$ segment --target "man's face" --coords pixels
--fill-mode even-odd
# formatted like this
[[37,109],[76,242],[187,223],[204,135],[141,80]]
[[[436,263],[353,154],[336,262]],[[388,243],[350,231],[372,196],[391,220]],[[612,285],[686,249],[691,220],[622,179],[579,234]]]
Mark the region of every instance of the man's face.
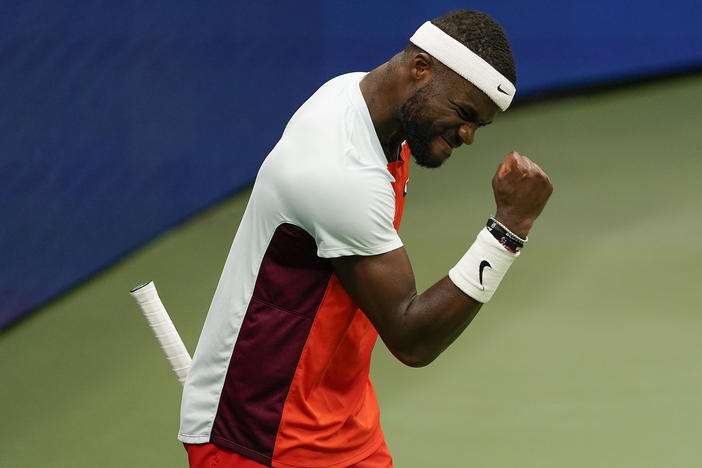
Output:
[[417,163],[425,167],[438,167],[450,156],[452,149],[464,144],[472,144],[476,129],[491,122],[497,110],[497,106],[483,93],[471,84],[451,71],[447,70],[440,75],[436,73],[427,84],[418,90],[401,106],[400,119],[404,136]]

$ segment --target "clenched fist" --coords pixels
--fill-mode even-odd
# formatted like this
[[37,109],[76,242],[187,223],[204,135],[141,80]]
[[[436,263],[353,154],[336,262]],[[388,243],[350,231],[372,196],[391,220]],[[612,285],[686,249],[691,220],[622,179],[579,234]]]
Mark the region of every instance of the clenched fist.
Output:
[[548,176],[536,163],[514,151],[508,154],[504,161],[499,165],[496,173],[492,180],[492,185],[497,208],[495,218],[518,236],[525,238],[532,226],[534,221],[542,211],[553,190],[552,184]]

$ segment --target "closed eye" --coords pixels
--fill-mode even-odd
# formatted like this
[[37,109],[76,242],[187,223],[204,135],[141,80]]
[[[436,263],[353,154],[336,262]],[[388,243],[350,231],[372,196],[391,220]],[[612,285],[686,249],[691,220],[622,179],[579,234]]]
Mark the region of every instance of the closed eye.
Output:
[[467,122],[475,125],[478,127],[483,127],[488,125],[492,123],[491,121],[484,122],[479,120],[476,111],[472,107],[458,104],[450,99],[449,100],[454,106],[459,117]]

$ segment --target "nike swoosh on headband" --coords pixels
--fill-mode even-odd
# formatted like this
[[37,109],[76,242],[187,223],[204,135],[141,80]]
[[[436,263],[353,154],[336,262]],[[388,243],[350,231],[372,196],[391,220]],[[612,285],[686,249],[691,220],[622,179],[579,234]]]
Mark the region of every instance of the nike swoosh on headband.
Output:
[[486,94],[503,112],[508,108],[516,91],[515,85],[481,57],[429,21],[427,21],[410,37],[410,42],[417,46],[464,78]]

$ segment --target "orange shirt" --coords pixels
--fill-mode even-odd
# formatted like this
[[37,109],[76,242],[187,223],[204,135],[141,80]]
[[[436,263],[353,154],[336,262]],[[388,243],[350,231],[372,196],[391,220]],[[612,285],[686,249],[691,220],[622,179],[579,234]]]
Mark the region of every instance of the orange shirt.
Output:
[[[276,439],[272,466],[294,466],[319,467],[346,466],[365,457],[377,449],[384,439],[379,422],[379,412],[375,392],[369,375],[371,355],[378,333],[365,315],[351,299],[334,273],[329,282],[303,350],[286,400],[280,425]],[[388,164],[388,169],[395,179],[393,186],[396,197],[395,229],[399,228],[406,197],[410,151],[404,144],[399,161]]]

